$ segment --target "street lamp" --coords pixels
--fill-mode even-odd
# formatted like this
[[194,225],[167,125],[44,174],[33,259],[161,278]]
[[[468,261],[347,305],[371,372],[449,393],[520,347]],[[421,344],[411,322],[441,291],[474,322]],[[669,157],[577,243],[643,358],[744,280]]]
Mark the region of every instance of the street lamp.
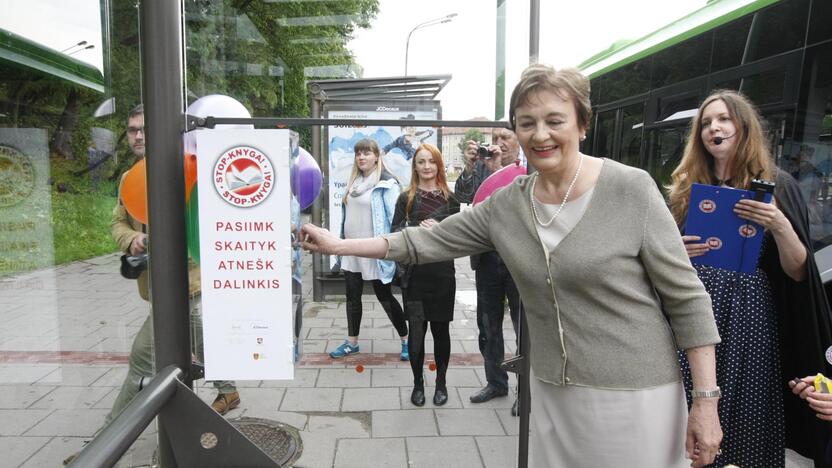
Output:
[[65,53],[71,49],[75,48],[76,47],[83,46],[87,44],[87,40],[83,40],[69,47],[62,50],[61,49],[61,53]]
[[411,36],[416,30],[427,27],[435,25],[447,23],[451,21],[458,13],[452,13],[445,16],[433,19],[422,23],[414,27],[409,33],[407,39],[406,46],[405,63],[405,67],[404,76],[407,76],[409,48],[409,44]]
[[72,55],[76,53],[80,52],[84,50],[93,49],[95,46],[92,44],[90,44],[85,47],[75,50],[66,54],[67,55]]

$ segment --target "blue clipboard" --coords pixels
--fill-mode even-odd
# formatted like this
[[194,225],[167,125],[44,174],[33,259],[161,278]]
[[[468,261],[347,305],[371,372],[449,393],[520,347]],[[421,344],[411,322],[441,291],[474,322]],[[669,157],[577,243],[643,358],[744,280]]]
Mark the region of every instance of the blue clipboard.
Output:
[[[756,269],[764,235],[764,229],[761,225],[739,218],[733,211],[735,204],[743,198],[754,199],[755,191],[699,184],[692,184],[689,208],[684,234],[700,236],[701,242],[708,243],[711,248],[705,255],[690,259],[693,263],[746,273],[753,273]],[[763,201],[767,203],[771,202],[772,194],[765,194]]]

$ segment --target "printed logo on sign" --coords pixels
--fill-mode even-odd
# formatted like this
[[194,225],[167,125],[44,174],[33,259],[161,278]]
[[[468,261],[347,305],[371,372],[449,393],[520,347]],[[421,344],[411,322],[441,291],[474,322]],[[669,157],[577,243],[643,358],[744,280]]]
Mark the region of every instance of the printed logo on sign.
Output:
[[721,240],[722,239],[720,239],[716,237],[711,237],[706,240],[707,245],[713,250],[717,250],[721,248],[723,244]]
[[18,204],[27,198],[33,191],[35,184],[35,175],[34,170],[29,158],[18,150],[8,146],[0,146],[0,207],[9,207]]
[[754,237],[757,233],[757,228],[750,224],[745,224],[739,227],[739,233],[742,237],[749,238]]
[[265,200],[271,192],[274,185],[274,171],[271,163],[267,156],[255,148],[244,146],[239,146],[227,150],[218,158],[213,171],[214,184],[217,191],[224,200],[232,205],[245,208],[255,206]]
[[256,343],[259,345],[261,345],[263,342],[263,338],[261,337],[257,337],[256,339]]
[[713,200],[705,199],[699,203],[699,208],[702,212],[707,213],[711,213],[715,211],[716,209],[716,204]]

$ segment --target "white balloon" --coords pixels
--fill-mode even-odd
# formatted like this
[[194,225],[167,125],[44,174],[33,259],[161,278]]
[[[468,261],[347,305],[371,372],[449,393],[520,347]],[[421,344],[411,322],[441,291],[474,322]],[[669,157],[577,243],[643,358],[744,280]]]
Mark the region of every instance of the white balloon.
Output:
[[[188,106],[186,114],[198,117],[208,117],[251,118],[250,114],[244,105],[235,99],[228,96],[215,94],[201,97]],[[198,129],[183,134],[184,148],[185,153],[193,154],[197,154],[195,132],[200,130]],[[224,124],[213,127],[217,129],[253,129],[253,125]]]

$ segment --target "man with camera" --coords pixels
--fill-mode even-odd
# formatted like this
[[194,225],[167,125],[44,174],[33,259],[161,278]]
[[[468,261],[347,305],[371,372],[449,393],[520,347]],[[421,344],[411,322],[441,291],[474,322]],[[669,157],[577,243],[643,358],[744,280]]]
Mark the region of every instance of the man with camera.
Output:
[[[477,323],[479,331],[479,348],[483,357],[487,383],[485,387],[470,396],[471,403],[482,403],[499,396],[506,396],[509,390],[508,373],[498,367],[504,358],[504,342],[502,329],[504,313],[504,305],[507,300],[515,333],[517,332],[520,301],[519,294],[511,276],[499,255],[494,251],[471,256],[471,266],[475,273],[475,281],[477,293]],[[455,184],[455,195],[462,203],[471,203],[478,188],[487,177],[501,168],[515,163],[518,158],[522,159],[520,146],[516,136],[510,129],[500,128],[493,131],[491,145],[482,145],[474,141],[468,140],[464,151],[465,167]],[[517,415],[517,400],[512,408],[512,415]]]
[[[114,210],[111,222],[111,235],[121,250],[127,253],[126,259],[132,260],[130,266],[122,266],[123,275],[136,279],[140,296],[145,300],[149,300],[149,284],[146,263],[140,260],[146,252],[148,239],[145,226],[128,214],[120,200]],[[140,382],[143,377],[149,377],[154,374],[153,331],[151,316],[147,317],[135,338],[130,352],[128,373],[111,411],[105,420],[108,424],[132,399],[140,389]],[[197,345],[198,354],[201,354],[200,279],[199,266],[189,259],[189,291],[191,299],[192,337]],[[139,105],[129,112],[127,138],[130,148],[137,160],[145,157],[144,122],[143,106]],[[240,405],[240,397],[232,381],[215,381],[213,386],[218,389],[218,394],[211,407],[221,415]]]

